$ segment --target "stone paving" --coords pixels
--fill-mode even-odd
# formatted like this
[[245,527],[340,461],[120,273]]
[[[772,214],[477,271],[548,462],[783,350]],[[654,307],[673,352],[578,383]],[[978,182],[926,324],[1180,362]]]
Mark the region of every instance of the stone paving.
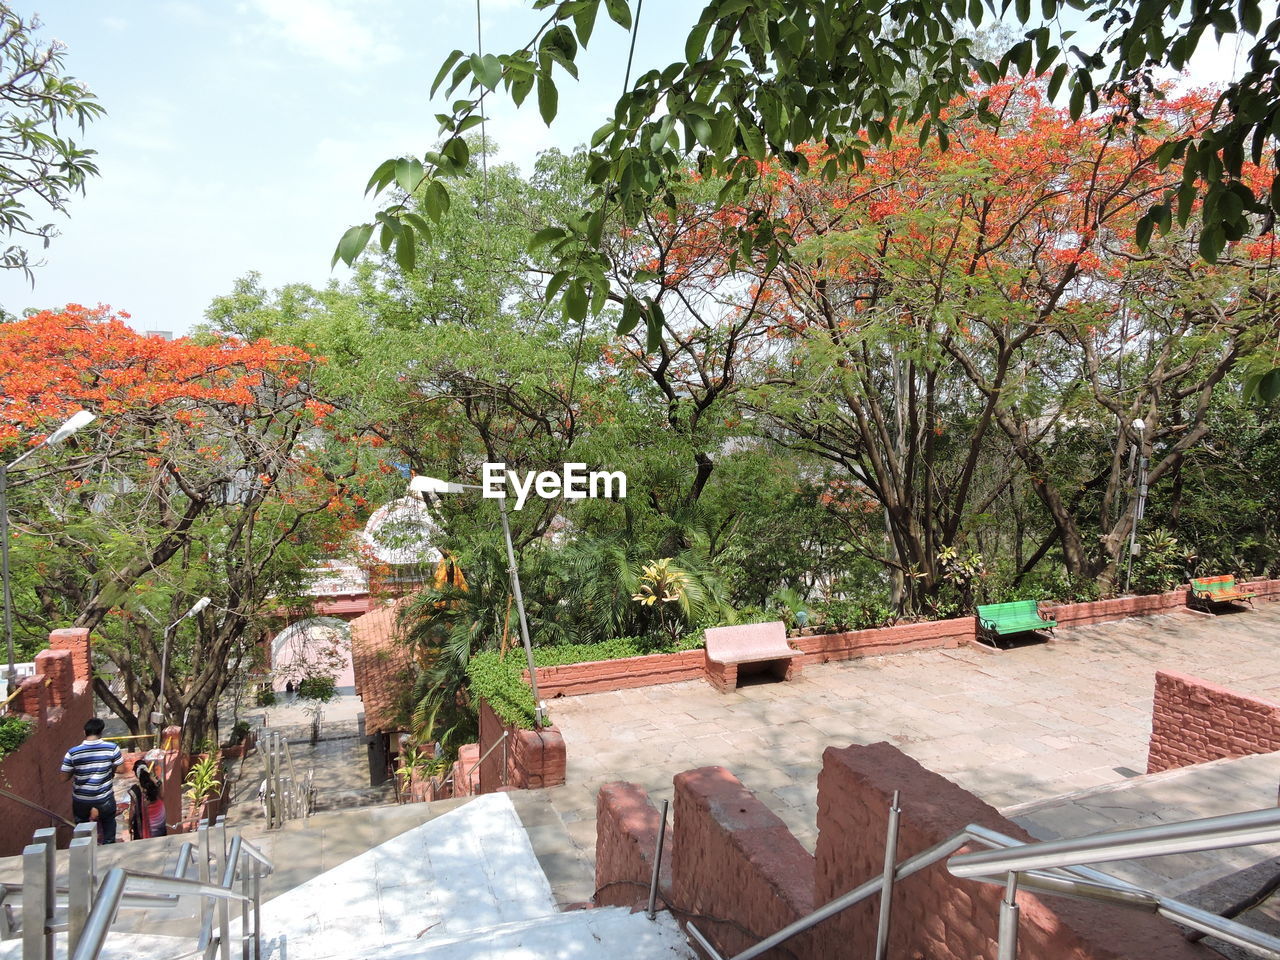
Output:
[[1212,617],[1190,613],[1128,620],[1063,630],[1054,642],[1031,642],[999,653],[975,646],[862,659],[809,667],[798,681],[753,684],[723,695],[702,681],[558,699],[548,705],[553,722],[564,732],[568,755],[567,784],[544,792],[567,829],[573,847],[560,852],[565,871],[578,870],[579,886],[594,860],[595,794],[604,782],[627,779],[647,788],[656,803],[671,796],[674,773],[711,763],[726,766],[777,813],[810,851],[816,842],[816,778],[826,746],[887,741],[1001,809],[1072,793],[1144,773],[1155,670],[1178,669],[1257,696],[1280,696],[1280,604],[1260,604],[1256,611]]

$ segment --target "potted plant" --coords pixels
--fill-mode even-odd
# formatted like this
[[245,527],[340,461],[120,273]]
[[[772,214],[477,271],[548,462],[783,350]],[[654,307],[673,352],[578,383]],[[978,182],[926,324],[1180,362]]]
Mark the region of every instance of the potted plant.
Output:
[[253,748],[253,739],[250,735],[251,725],[245,720],[235,722],[228,740],[221,748],[221,755],[223,759],[238,759],[246,755]]
[[220,759],[212,755],[202,756],[190,769],[184,781],[184,789],[183,794],[189,803],[189,820],[199,820],[208,815],[210,805],[219,797],[222,784],[220,777]]

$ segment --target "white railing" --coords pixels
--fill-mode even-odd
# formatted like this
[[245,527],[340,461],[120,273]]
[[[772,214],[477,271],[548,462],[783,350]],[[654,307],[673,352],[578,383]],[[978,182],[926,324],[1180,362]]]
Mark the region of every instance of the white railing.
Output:
[[0,939],[21,936],[23,960],[53,960],[58,934],[66,933],[69,960],[97,960],[123,907],[153,909],[176,906],[184,895],[200,898],[200,930],[196,951],[207,959],[230,960],[233,940],[231,933],[232,904],[237,904],[240,918],[239,953],[244,960],[260,960],[263,951],[260,925],[261,879],[274,871],[270,860],[238,834],[228,846],[225,819],[219,818],[212,826],[203,820],[197,832],[197,843],[184,842],[169,873],[155,874],[115,867],[100,875],[96,858],[95,824],[78,824],[68,851],[67,885],[56,886],[56,832],[51,827],[37,831],[23,853],[23,884],[0,884]]

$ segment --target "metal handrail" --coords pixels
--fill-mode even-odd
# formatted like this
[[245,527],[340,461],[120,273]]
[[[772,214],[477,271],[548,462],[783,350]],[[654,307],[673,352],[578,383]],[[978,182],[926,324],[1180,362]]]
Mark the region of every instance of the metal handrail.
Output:
[[[1018,887],[1042,893],[1105,902],[1152,912],[1235,945],[1273,957],[1280,957],[1280,939],[1172,898],[1165,897],[1086,866],[1090,863],[1220,849],[1280,841],[1280,809],[1262,810],[1063,840],[1026,843],[976,824],[971,825],[876,876],[735,955],[731,960],[750,960],[879,892],[882,897],[891,897],[894,883],[945,859],[952,875],[1006,887],[1000,919],[1000,957],[1014,957],[1017,931],[1017,905],[1014,896]],[[713,960],[725,960],[694,923],[687,924],[688,932]],[[877,956],[883,956],[888,930],[877,938]],[[961,854],[961,849],[976,842],[988,850]],[[890,817],[889,838],[894,840],[895,819]]]
[[[272,862],[251,843],[236,835],[228,848],[224,817],[211,824],[201,821],[198,846],[187,840],[181,845],[170,875],[112,868],[98,884],[93,824],[77,825],[69,853],[68,887],[55,887],[55,831],[48,827],[35,831],[32,844],[23,850],[22,933],[24,959],[50,956],[53,935],[66,931],[71,960],[96,960],[121,906],[155,907],[176,905],[182,895],[199,897],[202,931],[198,948],[208,959],[218,952],[223,960],[230,960],[230,904],[240,903],[242,953],[245,960],[262,956],[260,918],[261,878],[273,872]],[[0,887],[0,898],[8,902],[11,886]],[[217,936],[211,935],[215,911],[220,925]],[[65,894],[65,920],[61,912],[60,892]],[[192,866],[199,867],[198,876],[190,876]]]
[[[469,782],[470,776],[480,765],[499,745],[504,744],[510,733],[510,730],[504,730],[501,736],[463,773],[462,780],[465,783]],[[452,773],[442,782],[442,787],[455,779]],[[506,766],[504,763],[503,770],[503,782],[505,786],[506,770]]]
[[13,800],[29,808],[37,811],[66,826],[74,827],[76,824],[55,812],[39,805],[7,790],[0,788],[0,796]]

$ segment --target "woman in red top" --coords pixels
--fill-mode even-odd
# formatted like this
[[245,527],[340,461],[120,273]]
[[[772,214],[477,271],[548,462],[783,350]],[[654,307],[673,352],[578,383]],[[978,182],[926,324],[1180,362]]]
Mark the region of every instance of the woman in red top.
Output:
[[134,771],[138,783],[130,788],[131,806],[130,818],[131,832],[134,839],[161,837],[167,835],[166,811],[161,792],[160,785],[152,775],[148,764],[144,761],[139,761],[136,765]]

